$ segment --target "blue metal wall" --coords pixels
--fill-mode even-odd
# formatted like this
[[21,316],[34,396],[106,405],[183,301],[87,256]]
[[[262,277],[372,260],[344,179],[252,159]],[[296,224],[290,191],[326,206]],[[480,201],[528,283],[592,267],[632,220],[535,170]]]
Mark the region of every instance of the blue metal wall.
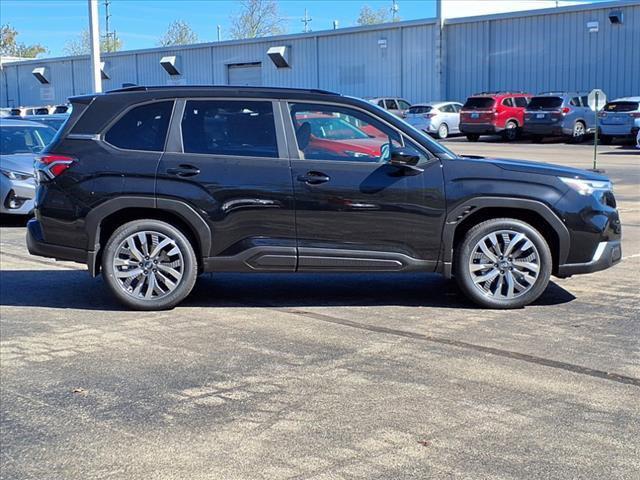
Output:
[[[228,64],[262,62],[262,85],[328,89],[355,96],[401,96],[412,102],[443,99],[460,100],[477,91],[503,89],[524,90],[534,93],[546,90],[587,90],[600,87],[611,97],[640,94],[640,0],[594,4],[444,21],[442,32],[436,19],[425,20],[252,40],[215,43],[173,48],[162,48],[106,54],[103,59],[110,79],[102,81],[104,90],[118,88],[124,83],[161,85],[173,82],[158,62],[165,55],[178,55],[184,74],[179,82],[187,84],[227,84]],[[90,64],[87,56],[6,63],[0,73],[0,102],[1,106],[34,105],[64,102],[70,96],[90,92]],[[291,68],[277,69],[266,55],[267,48],[278,45],[289,45]],[[44,90],[31,73],[34,67],[48,66],[54,101],[43,101]],[[607,17],[612,9],[624,11],[623,25],[611,25]],[[599,20],[600,32],[589,34],[585,23]]]

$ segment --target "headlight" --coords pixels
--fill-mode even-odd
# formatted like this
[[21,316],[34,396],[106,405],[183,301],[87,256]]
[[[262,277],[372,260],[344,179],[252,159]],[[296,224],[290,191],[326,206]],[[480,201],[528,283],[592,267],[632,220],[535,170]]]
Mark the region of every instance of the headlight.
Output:
[[18,180],[22,181],[27,180],[34,177],[33,176],[32,174],[23,173],[5,169],[0,169],[0,172],[8,178],[12,180]]
[[562,182],[581,195],[588,196],[597,191],[612,191],[612,183],[609,181],[597,181],[563,177],[558,177]]

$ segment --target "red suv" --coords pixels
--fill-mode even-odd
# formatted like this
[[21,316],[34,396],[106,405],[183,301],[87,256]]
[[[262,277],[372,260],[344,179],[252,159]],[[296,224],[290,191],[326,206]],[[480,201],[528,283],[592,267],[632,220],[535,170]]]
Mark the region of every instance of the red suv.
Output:
[[501,134],[505,140],[510,141],[514,140],[519,136],[524,120],[524,111],[533,95],[522,92],[483,92],[469,97],[462,108],[460,116],[460,131],[467,136],[468,141],[477,141],[480,135],[487,134]]

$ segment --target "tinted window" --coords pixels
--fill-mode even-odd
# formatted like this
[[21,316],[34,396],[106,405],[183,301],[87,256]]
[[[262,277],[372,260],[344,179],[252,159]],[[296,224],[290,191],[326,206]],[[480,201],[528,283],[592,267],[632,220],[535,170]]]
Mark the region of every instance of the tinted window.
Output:
[[409,108],[408,113],[411,114],[421,114],[430,112],[433,108],[432,106],[413,106]]
[[398,102],[400,109],[404,110],[409,109],[411,105],[407,102],[405,100],[399,99]]
[[520,108],[527,107],[528,103],[528,99],[525,97],[515,97],[515,103],[516,107],[522,107]]
[[174,101],[164,101],[139,106],[130,110],[112,126],[105,136],[107,142],[122,149],[152,151],[159,151],[163,150]]
[[627,101],[613,101],[615,102],[610,102],[605,105],[604,109],[605,111],[620,112],[626,112],[638,110],[640,106],[639,102]]
[[539,97],[533,97],[528,105],[528,110],[553,110],[558,108],[563,104],[563,99],[559,97],[545,96]]
[[454,109],[452,105],[450,104],[449,104],[439,107],[439,110],[445,113],[454,113]]
[[377,120],[361,111],[343,107],[314,104],[292,104],[291,109],[291,115],[295,130],[298,147],[305,159],[324,160],[337,160],[371,162],[381,162],[386,161],[389,151],[389,141],[399,147],[401,139],[398,133]]
[[454,111],[457,113],[461,111],[462,105],[458,104],[453,104]]
[[384,103],[384,101],[383,100],[379,100],[377,103],[378,106],[384,108],[385,108]]
[[38,153],[52,140],[56,132],[51,128],[44,126],[40,127],[6,126],[0,127],[0,153],[5,155],[21,153]]
[[579,97],[573,97],[570,102],[570,105],[578,107],[581,106],[580,99]]
[[586,96],[579,97],[581,98],[582,106],[584,107],[589,107],[588,96],[584,95]]
[[267,101],[239,101],[206,100],[202,101],[187,101],[182,121],[182,129],[184,152],[205,154],[260,157],[278,157],[277,141],[272,104]]
[[509,107],[513,107],[514,106],[513,99],[509,97],[504,99],[503,98],[502,105]]
[[470,97],[465,103],[463,107],[465,109],[489,109],[493,107],[495,102],[493,98],[483,97]]
[[385,102],[386,109],[391,110],[397,110],[398,108],[396,101],[392,99],[386,99]]

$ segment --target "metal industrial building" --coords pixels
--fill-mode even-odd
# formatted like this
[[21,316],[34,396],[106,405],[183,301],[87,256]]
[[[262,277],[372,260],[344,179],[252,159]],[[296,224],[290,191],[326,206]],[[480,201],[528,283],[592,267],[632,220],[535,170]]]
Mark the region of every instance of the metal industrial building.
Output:
[[[357,96],[401,96],[412,102],[440,99],[461,100],[473,92],[506,89],[533,92],[556,90],[589,90],[595,87],[601,88],[611,97],[640,94],[640,1],[617,1],[532,11],[445,20],[429,19],[256,39],[159,48],[103,54],[103,86],[105,90],[118,88],[127,83],[146,85],[181,84],[243,84],[319,88]],[[20,106],[62,103],[70,96],[88,93],[91,89],[89,56],[29,60],[5,63],[0,73],[0,105]]]

